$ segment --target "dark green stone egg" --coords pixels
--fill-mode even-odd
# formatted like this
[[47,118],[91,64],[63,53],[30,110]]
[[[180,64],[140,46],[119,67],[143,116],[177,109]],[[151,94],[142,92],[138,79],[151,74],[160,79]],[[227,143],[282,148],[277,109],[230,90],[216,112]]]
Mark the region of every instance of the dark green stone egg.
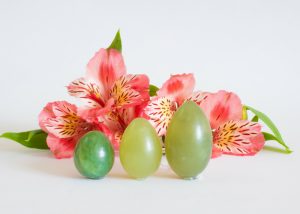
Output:
[[80,174],[88,178],[94,179],[98,179],[103,177],[108,174],[112,167],[114,162],[114,151],[110,142],[107,138],[102,132],[96,131],[91,131],[86,134],[82,137],[80,139],[76,146],[74,154],[74,162],[76,167]]

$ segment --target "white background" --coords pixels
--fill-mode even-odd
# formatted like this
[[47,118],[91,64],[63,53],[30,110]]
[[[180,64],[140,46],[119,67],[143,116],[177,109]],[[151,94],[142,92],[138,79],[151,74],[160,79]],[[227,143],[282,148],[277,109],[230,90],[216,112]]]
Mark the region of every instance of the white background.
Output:
[[[71,81],[84,75],[86,63],[100,47],[108,47],[116,31],[120,27],[123,40],[123,51],[129,73],[145,73],[149,75],[152,83],[159,86],[173,73],[193,72],[196,76],[198,89],[213,91],[224,89],[233,91],[239,94],[243,102],[267,113],[276,122],[287,143],[295,151],[290,156],[265,150],[253,157],[222,157],[211,161],[208,167],[198,180],[188,181],[177,179],[164,162],[162,166],[154,176],[142,181],[129,179],[117,160],[112,172],[104,179],[95,181],[81,178],[75,169],[72,160],[57,160],[47,151],[29,150],[9,140],[0,139],[0,213],[96,213],[274,213],[299,213],[300,179],[299,137],[300,47],[300,4],[298,0],[206,1],[109,1],[30,1],[0,0],[0,89],[2,97],[0,103],[0,131],[19,131],[37,128],[37,115],[45,104],[50,101],[61,100],[76,101],[67,95],[65,86]],[[267,145],[277,145],[274,141]]]

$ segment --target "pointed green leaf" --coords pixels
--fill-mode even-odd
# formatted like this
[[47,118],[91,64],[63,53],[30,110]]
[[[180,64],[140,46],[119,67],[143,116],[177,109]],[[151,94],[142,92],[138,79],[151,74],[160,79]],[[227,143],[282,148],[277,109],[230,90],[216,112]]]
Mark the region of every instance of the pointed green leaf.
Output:
[[263,132],[263,134],[266,142],[267,141],[276,141],[284,147],[285,147],[287,153],[291,153],[292,152],[289,148],[289,147],[286,146],[286,144],[272,134],[271,133]]
[[285,154],[290,154],[291,152],[292,151],[287,151],[284,149],[279,148],[267,145],[266,144],[263,148],[263,150],[275,152]]
[[120,52],[122,52],[122,44],[121,37],[119,29],[114,38],[114,39],[111,44],[108,48],[109,49],[115,49],[119,51]]
[[278,139],[283,140],[281,135],[278,129],[268,116],[267,116],[263,113],[249,106],[244,106],[248,109],[246,110],[249,110],[255,115],[269,127],[270,129]]
[[259,119],[258,116],[255,115],[252,119],[251,121],[254,122],[258,122]]
[[[254,115],[258,117],[258,119],[262,121],[273,133],[272,135],[276,138],[272,139],[276,141],[280,144],[285,148],[287,152],[291,151],[287,145],[285,143],[277,127],[276,126],[268,116],[261,112],[249,106],[244,106],[248,109],[247,110],[251,111]],[[252,119],[256,119],[255,117]],[[271,136],[266,136],[269,137]]]
[[23,132],[15,133],[17,132],[9,132],[3,133],[0,137],[9,139],[17,142],[27,147],[31,148],[44,149],[48,149],[47,142],[46,144],[47,133],[39,129],[40,130],[35,130]]
[[151,97],[154,96],[158,95],[157,94],[157,92],[159,89],[157,86],[153,85],[150,84],[149,87],[149,93]]

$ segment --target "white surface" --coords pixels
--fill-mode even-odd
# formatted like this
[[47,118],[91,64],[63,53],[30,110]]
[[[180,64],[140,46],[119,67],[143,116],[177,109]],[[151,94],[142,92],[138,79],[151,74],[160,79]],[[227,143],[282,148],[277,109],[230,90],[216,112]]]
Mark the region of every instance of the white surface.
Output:
[[147,73],[154,84],[161,85],[171,73],[193,72],[197,76],[197,89],[214,91],[220,89],[225,89],[237,92],[244,102],[266,112],[276,122],[287,142],[294,151],[290,156],[264,150],[255,157],[242,158],[236,157],[222,157],[211,161],[208,167],[199,180],[185,181],[177,179],[165,165],[152,177],[143,181],[129,180],[117,160],[113,170],[107,178],[97,181],[81,179],[75,169],[71,160],[55,160],[48,151],[29,150],[7,140],[0,139],[0,213],[87,213],[91,211],[99,213],[163,213],[269,213],[299,213],[300,178],[299,165],[299,124],[300,36],[300,1],[185,1],[181,3],[174,1],[101,1],[6,1],[0,0],[0,89],[2,96],[0,108],[0,131],[18,131],[37,128],[37,114],[48,101],[67,99],[72,102],[78,102],[68,96],[64,87],[72,80],[84,75],[85,65],[96,50],[109,44],[117,29],[121,28],[125,59],[129,73]]

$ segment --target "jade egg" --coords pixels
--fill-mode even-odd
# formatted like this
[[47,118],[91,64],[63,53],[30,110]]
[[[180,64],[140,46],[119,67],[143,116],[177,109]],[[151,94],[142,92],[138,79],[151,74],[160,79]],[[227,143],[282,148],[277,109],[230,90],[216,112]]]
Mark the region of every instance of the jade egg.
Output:
[[142,118],[137,118],[132,121],[126,129],[122,137],[120,147],[120,160],[123,167],[128,174],[130,176],[137,179],[142,179],[147,177],[154,173],[158,168],[160,164],[162,156],[162,147],[158,136],[155,130],[150,123],[146,120]]
[[187,101],[175,112],[168,126],[165,139],[166,155],[168,163],[174,172],[180,177],[184,179],[192,179],[197,177],[206,167],[211,157],[212,151],[212,131],[208,120],[201,108],[191,101]]
[[79,140],[76,146],[74,154],[74,162],[76,167],[80,174],[88,178],[94,179],[98,179],[104,177],[111,169],[113,165],[114,161],[114,151],[110,142],[107,138],[102,132],[98,131],[90,131],[82,137]]

